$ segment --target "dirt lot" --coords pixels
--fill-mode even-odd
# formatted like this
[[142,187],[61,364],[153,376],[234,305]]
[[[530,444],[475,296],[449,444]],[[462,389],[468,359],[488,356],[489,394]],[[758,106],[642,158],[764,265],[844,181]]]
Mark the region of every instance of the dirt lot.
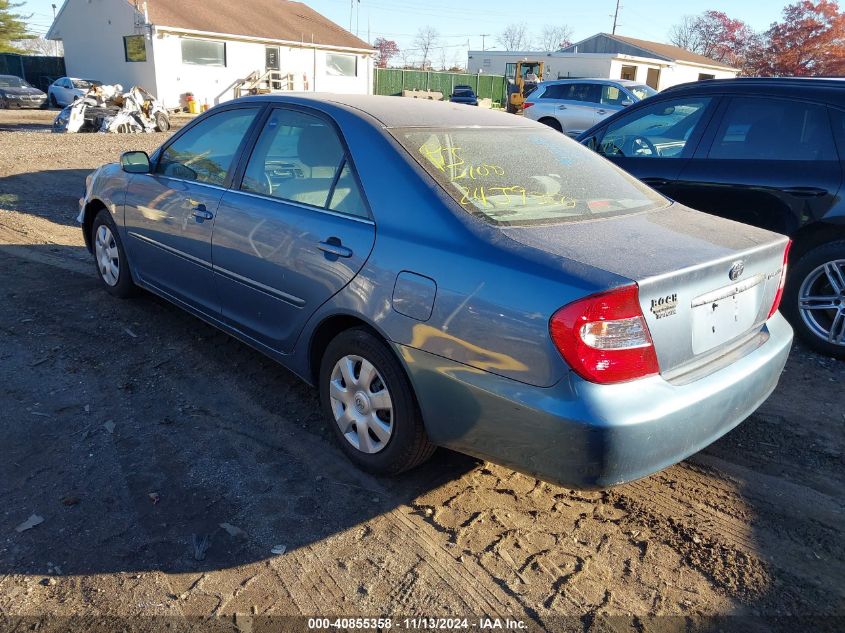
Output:
[[[259,354],[151,295],[128,301],[113,300],[100,288],[74,219],[86,172],[128,149],[153,149],[165,136],[53,135],[42,131],[50,114],[0,111],[0,257],[0,621],[12,629],[18,616],[116,617],[123,627],[158,621],[137,616],[217,616],[246,631],[245,615],[389,615],[405,629],[404,616],[462,616],[494,615],[523,621],[530,630],[637,630],[709,628],[711,615],[745,615],[744,630],[841,628],[845,622],[845,365],[795,347],[777,392],[755,415],[701,454],[652,477],[607,491],[586,493],[556,487],[505,469],[442,450],[426,465],[397,480],[374,479],[355,470],[332,443],[320,417],[314,392]],[[33,513],[44,520],[30,530],[16,531]]]

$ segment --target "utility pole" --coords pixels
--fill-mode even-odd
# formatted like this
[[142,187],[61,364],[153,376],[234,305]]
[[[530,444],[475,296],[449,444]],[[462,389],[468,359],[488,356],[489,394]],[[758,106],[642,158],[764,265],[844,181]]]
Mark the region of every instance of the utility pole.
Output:
[[356,37],[358,37],[360,33],[360,0],[357,0],[356,8]]
[[[57,6],[55,3],[51,3],[54,18],[53,23],[55,23]],[[58,41],[54,41],[54,54],[57,58],[58,56]]]
[[616,0],[616,7],[615,12],[613,16],[613,21],[612,34],[615,34],[617,26],[617,21],[620,8],[620,0]]
[[349,27],[349,31],[352,32],[353,23],[354,5],[355,0],[350,0],[350,8]]
[[480,35],[482,38],[482,51],[486,50],[485,43],[486,37],[490,36],[490,34],[480,34]]

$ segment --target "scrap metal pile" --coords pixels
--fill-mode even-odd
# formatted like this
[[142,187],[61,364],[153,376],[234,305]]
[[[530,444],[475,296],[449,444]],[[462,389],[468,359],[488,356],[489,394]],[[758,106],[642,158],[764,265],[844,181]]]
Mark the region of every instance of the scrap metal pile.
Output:
[[170,122],[168,114],[162,103],[141,87],[136,86],[124,93],[121,84],[93,86],[84,96],[62,110],[55,120],[52,131],[60,133],[94,132],[113,133],[138,133],[170,130]]

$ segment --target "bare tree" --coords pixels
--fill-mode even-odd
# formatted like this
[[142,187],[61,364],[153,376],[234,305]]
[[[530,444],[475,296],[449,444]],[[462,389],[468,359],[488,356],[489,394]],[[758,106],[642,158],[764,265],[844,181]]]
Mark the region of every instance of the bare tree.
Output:
[[570,45],[571,43],[572,29],[568,26],[554,26],[548,25],[543,28],[540,38],[541,49],[544,51],[555,51]]
[[18,43],[18,47],[25,52],[23,54],[49,56],[59,56],[63,54],[63,48],[61,42],[47,40],[42,35],[34,38],[23,40]]
[[419,29],[414,40],[414,46],[421,55],[422,59],[421,67],[425,69],[429,62],[429,56],[433,48],[437,47],[441,38],[438,30],[431,26],[426,26]]
[[685,15],[680,23],[674,25],[669,32],[669,40],[671,44],[696,53],[700,47],[700,37],[699,28],[700,16]]
[[523,50],[529,46],[529,39],[527,33],[527,25],[524,23],[514,23],[507,26],[501,33],[497,35],[497,42],[503,46],[507,51]]

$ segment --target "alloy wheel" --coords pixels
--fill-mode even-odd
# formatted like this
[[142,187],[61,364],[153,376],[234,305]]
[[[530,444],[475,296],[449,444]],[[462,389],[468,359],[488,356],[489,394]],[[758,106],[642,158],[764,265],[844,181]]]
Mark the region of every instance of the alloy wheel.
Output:
[[363,357],[355,355],[346,355],[339,359],[333,369],[330,379],[329,394],[332,411],[336,422],[345,439],[359,451],[370,454],[378,453],[387,445],[394,431],[394,418],[392,398],[386,384],[381,375],[372,363]]
[[818,337],[835,345],[845,346],[845,260],[841,259],[827,262],[814,269],[804,280],[799,290],[799,308],[801,317],[806,326]]
[[104,282],[113,288],[118,283],[120,271],[120,266],[119,253],[116,241],[109,227],[105,225],[101,225],[96,232],[95,241],[95,253],[98,269]]

